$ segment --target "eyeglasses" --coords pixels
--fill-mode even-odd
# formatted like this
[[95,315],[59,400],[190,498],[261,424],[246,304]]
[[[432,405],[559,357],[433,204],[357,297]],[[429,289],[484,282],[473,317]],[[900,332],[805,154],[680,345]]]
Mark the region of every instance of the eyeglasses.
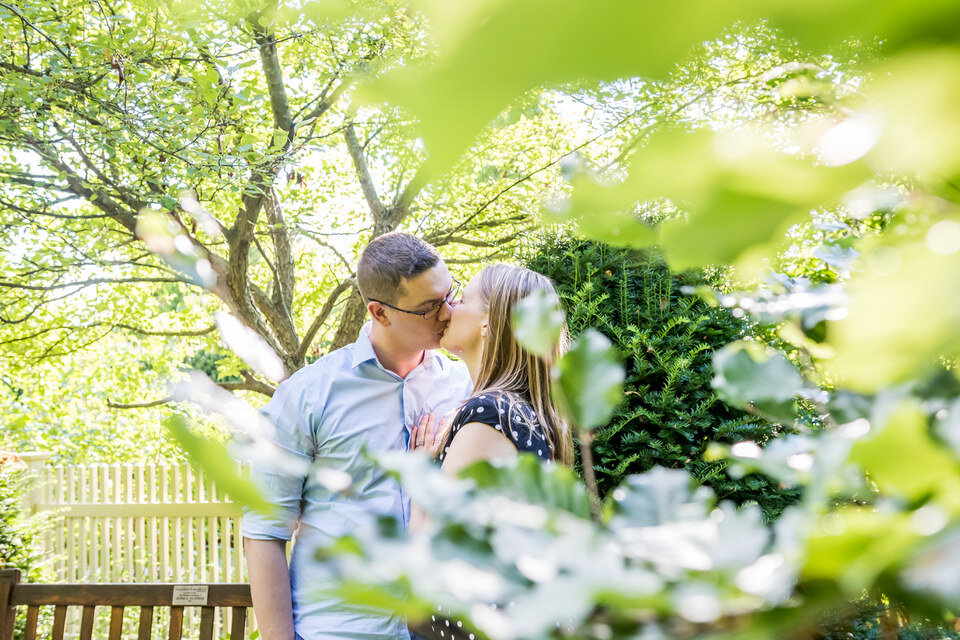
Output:
[[449,292],[442,300],[438,301],[425,311],[413,311],[400,308],[380,300],[370,298],[369,300],[380,304],[391,309],[405,313],[422,317],[425,320],[431,320],[437,315],[444,304],[455,306],[460,294],[462,287],[461,283],[456,278],[452,278],[454,284]]

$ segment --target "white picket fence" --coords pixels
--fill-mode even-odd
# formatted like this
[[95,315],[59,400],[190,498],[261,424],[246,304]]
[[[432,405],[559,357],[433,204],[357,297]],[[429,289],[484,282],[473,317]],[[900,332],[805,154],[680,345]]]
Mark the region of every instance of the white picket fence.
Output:
[[[28,454],[21,456],[36,473],[32,488],[25,497],[24,509],[27,514],[44,514],[51,519],[42,539],[42,553],[52,580],[59,583],[154,582],[183,583],[247,582],[247,576],[242,549],[240,509],[219,492],[204,475],[185,464],[145,464],[62,466],[44,466],[45,454]],[[185,636],[195,622],[187,617],[184,629]],[[226,624],[228,620],[218,620],[216,632]],[[238,470],[245,475],[247,469],[238,464]]]
[[47,513],[53,520],[42,541],[44,557],[50,560],[53,580],[60,582],[246,582],[246,571],[242,551],[239,507],[220,494],[212,482],[186,464],[145,464],[95,465],[36,468],[37,476],[26,506],[28,513]]

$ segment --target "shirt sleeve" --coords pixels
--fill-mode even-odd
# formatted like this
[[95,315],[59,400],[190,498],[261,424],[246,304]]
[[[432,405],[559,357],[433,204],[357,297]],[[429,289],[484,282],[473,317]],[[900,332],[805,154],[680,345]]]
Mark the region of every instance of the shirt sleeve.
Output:
[[275,508],[271,513],[263,513],[243,507],[242,537],[259,540],[290,540],[300,516],[304,488],[316,450],[316,440],[313,431],[313,413],[305,401],[305,390],[295,377],[279,386],[272,399],[261,411],[266,420],[262,441],[255,447],[256,455],[251,462],[251,480],[259,489],[266,502]]

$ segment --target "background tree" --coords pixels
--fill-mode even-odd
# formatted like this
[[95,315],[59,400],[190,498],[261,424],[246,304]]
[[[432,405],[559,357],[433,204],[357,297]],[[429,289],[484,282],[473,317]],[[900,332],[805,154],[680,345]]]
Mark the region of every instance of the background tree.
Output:
[[[559,176],[558,159],[579,143],[577,133],[537,96],[496,125],[456,169],[427,183],[420,169],[426,157],[409,117],[392,107],[360,107],[352,98],[354,85],[386,68],[428,56],[418,22],[401,3],[358,5],[359,14],[290,13],[275,5],[216,3],[194,8],[160,2],[98,3],[91,14],[86,3],[4,3],[0,8],[8,45],[0,57],[3,91],[0,106],[0,213],[7,243],[0,257],[0,332],[9,394],[17,402],[33,400],[31,423],[50,413],[49,384],[29,383],[45,362],[83,361],[70,354],[84,352],[124,368],[122,377],[92,364],[99,376],[94,398],[115,408],[151,406],[168,400],[164,380],[202,351],[224,351],[211,315],[226,308],[265,340],[290,374],[315,355],[353,340],[365,316],[351,276],[357,248],[376,235],[401,227],[429,238],[460,269],[504,253],[533,220],[540,194]],[[271,394],[274,382],[231,357],[221,382],[225,388]]]
[[[4,3],[0,8],[8,45],[0,56],[3,85],[0,118],[0,214],[7,243],[0,255],[0,340],[5,392],[17,408],[5,436],[22,447],[68,441],[43,434],[96,431],[107,441],[113,425],[128,434],[131,454],[171,455],[168,445],[135,445],[141,438],[160,443],[154,429],[162,410],[123,418],[108,408],[152,407],[169,400],[165,382],[204,353],[230,354],[218,362],[219,382],[229,390],[271,393],[274,382],[233,355],[211,316],[228,309],[265,340],[289,373],[321,353],[353,340],[364,316],[351,277],[358,248],[375,234],[401,227],[430,239],[466,278],[483,260],[505,257],[536,220],[542,199],[568,189],[562,178],[615,166],[655,130],[671,123],[722,126],[715,113],[732,108],[744,120],[770,118],[770,86],[812,71],[791,65],[793,52],[769,46],[773,35],[762,27],[735,30],[693,54],[670,78],[532,88],[492,120],[448,171],[430,172],[417,118],[389,104],[358,101],[357,86],[399,66],[429,63],[435,52],[420,15],[402,3],[357,3],[341,11],[308,2],[300,12],[272,3],[209,3],[198,5],[135,0],[97,4],[91,13],[83,3]],[[90,372],[81,382],[73,372]]]

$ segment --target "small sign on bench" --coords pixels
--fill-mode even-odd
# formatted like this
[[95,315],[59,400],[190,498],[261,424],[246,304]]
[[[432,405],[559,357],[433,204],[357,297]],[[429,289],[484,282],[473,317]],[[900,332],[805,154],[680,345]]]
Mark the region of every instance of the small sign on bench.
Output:
[[173,586],[172,606],[206,606],[208,602],[208,593],[209,587],[206,585],[177,585]]

